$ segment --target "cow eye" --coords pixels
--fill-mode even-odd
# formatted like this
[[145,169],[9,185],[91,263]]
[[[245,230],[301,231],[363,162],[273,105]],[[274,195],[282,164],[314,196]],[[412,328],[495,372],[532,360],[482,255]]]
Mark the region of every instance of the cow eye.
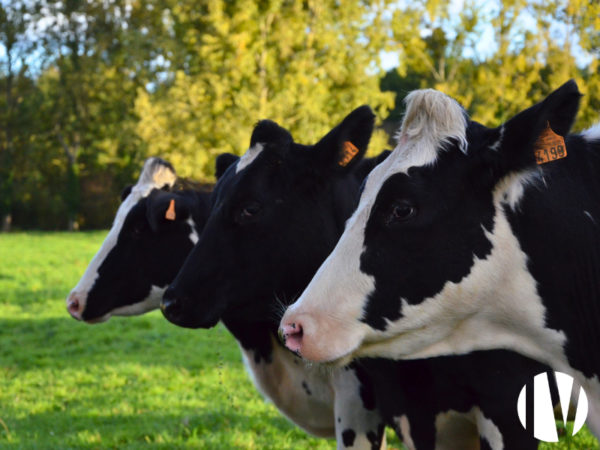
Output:
[[385,221],[386,225],[389,225],[405,221],[415,216],[417,211],[416,207],[411,203],[405,200],[404,200],[393,203],[390,209]]
[[259,214],[261,210],[261,205],[256,202],[249,202],[240,208],[236,217],[236,222],[243,224],[248,222],[255,218]]

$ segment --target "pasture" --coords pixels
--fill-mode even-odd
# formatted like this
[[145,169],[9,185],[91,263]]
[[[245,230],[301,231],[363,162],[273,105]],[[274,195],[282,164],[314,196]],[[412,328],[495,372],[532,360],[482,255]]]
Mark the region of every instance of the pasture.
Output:
[[[0,448],[30,449],[105,448],[157,448],[326,449],[335,448],[335,441],[312,438],[282,417],[272,405],[265,402],[252,385],[244,369],[236,342],[221,325],[209,331],[185,330],[169,324],[158,311],[143,316],[130,318],[113,318],[107,323],[91,326],[76,322],[66,314],[64,299],[81,275],[103,239],[105,232],[80,233],[18,233],[0,236],[0,411]],[[600,448],[596,440],[585,429],[573,438],[565,437],[559,445],[543,444],[540,449],[583,449]],[[388,441],[395,449],[402,446],[392,432],[388,432]]]

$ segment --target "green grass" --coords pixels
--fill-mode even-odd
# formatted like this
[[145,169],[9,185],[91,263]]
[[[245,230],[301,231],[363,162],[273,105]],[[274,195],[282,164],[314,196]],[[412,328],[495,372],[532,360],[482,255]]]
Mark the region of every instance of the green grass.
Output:
[[[105,232],[84,233],[17,233],[0,237],[0,448],[37,449],[107,449],[159,448],[328,449],[335,448],[335,441],[312,438],[290,423],[257,393],[244,369],[236,342],[221,325],[208,331],[185,330],[171,325],[157,312],[134,318],[113,318],[107,323],[91,326],[76,322],[65,311],[64,298],[76,283],[103,239]],[[543,449],[566,448],[598,448],[597,443],[586,430],[576,436],[575,441],[558,446],[546,445]],[[394,447],[401,447],[391,431],[387,438]]]

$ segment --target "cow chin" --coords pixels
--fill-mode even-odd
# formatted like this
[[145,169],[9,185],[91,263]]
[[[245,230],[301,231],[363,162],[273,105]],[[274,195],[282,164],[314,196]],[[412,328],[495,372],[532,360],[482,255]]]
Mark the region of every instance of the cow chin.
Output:
[[84,322],[91,325],[105,322],[109,320],[112,315],[109,313],[105,314],[105,315],[91,319],[84,319]]
[[196,310],[191,311],[186,308],[181,308],[165,307],[163,302],[161,305],[161,310],[165,318],[170,322],[181,327],[195,329],[201,328],[206,329],[214,327],[218,323],[221,318],[222,311],[214,309],[208,312],[200,312]]

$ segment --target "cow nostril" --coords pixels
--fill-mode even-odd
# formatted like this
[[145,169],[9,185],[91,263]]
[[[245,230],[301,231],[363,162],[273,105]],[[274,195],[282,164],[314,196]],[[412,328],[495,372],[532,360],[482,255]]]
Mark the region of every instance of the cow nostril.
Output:
[[299,354],[302,346],[303,330],[302,325],[297,322],[286,324],[281,326],[279,330],[280,339],[285,346],[292,351]]
[[181,301],[175,297],[169,296],[167,291],[161,302],[160,308],[163,313],[167,318],[176,316],[179,312],[181,308]]
[[77,320],[81,320],[81,315],[83,307],[82,303],[79,298],[75,295],[71,295],[67,301],[67,309],[70,315]]

